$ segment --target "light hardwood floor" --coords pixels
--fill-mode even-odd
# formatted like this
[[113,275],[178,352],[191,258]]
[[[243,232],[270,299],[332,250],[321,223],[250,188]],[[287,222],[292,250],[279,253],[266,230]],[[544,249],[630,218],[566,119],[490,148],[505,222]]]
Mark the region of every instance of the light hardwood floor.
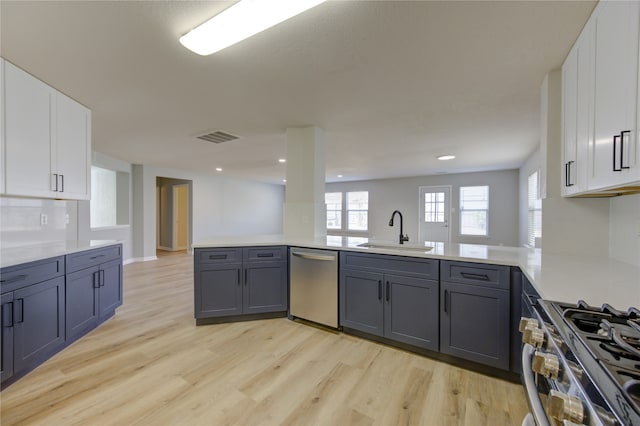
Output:
[[155,261],[127,265],[124,269],[124,303],[113,318],[54,357],[0,394],[2,425],[325,425],[519,425],[527,410],[524,392],[520,386],[359,338],[290,321],[286,318],[195,327],[193,316],[193,257],[186,255],[167,255]]

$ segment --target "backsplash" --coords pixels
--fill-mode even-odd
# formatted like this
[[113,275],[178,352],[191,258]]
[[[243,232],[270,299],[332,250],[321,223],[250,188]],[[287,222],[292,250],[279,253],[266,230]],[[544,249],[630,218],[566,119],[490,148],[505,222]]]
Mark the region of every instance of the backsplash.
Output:
[[[77,224],[75,211],[77,207],[77,201],[18,198],[9,198],[1,197],[0,202],[0,240],[3,248],[26,245],[41,242],[71,240],[77,239]],[[66,224],[66,216],[69,212],[69,224]],[[42,215],[46,216],[46,224],[42,220]]]

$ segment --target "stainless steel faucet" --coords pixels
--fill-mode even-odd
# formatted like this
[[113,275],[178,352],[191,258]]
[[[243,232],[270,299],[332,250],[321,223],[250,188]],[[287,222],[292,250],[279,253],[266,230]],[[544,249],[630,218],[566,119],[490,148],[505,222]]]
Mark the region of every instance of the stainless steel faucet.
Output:
[[403,218],[402,214],[399,210],[395,210],[392,214],[391,218],[389,222],[389,226],[393,226],[394,224],[394,218],[397,213],[400,217],[400,227],[399,244],[402,244],[409,241],[409,239],[408,235],[403,235]]

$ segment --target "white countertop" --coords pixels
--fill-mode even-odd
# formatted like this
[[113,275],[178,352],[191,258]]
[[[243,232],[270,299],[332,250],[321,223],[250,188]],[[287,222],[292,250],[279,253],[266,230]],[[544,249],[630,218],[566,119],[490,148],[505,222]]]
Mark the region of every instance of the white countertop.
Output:
[[111,240],[83,240],[81,241],[71,240],[69,241],[61,241],[34,243],[21,246],[9,247],[0,249],[0,267],[6,267],[29,262],[73,253],[121,243],[119,241]]
[[640,266],[626,263],[607,258],[543,253],[540,249],[469,244],[459,244],[435,242],[426,242],[425,246],[433,246],[431,250],[420,251],[417,245],[405,244],[403,249],[358,247],[358,245],[367,242],[397,246],[397,243],[386,241],[369,241],[365,238],[327,236],[326,238],[308,239],[286,238],[279,236],[260,236],[230,237],[198,242],[193,248],[281,245],[395,255],[424,258],[432,258],[504,265],[519,267],[544,299],[574,303],[581,299],[592,305],[598,306],[606,302],[623,311],[630,306],[640,307]]

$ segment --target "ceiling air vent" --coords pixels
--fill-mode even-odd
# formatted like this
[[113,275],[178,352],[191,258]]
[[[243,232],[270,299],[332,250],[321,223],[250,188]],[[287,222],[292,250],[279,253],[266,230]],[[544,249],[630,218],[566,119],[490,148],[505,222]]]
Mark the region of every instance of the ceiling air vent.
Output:
[[219,131],[215,131],[203,135],[197,136],[197,138],[206,141],[219,144],[220,143],[228,142],[240,138],[237,136],[233,135],[223,132]]

